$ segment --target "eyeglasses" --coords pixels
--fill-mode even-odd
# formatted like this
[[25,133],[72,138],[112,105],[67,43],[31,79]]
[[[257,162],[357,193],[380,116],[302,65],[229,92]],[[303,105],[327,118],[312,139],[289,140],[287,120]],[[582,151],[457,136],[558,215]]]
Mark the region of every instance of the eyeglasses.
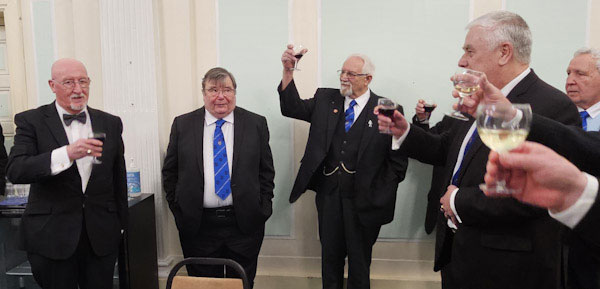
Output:
[[220,93],[221,93],[226,96],[230,96],[235,93],[235,89],[227,88],[221,89],[213,88],[212,88],[204,90],[210,95],[217,95]]
[[77,83],[78,83],[81,88],[88,88],[91,81],[89,78],[84,78],[77,80],[73,80],[71,79],[60,82],[57,82],[64,86],[70,89],[74,89]]
[[366,76],[370,74],[362,73],[360,74],[348,71],[342,70],[337,70],[338,75],[341,77],[343,77],[343,75],[345,75],[349,78],[352,79],[358,76]]

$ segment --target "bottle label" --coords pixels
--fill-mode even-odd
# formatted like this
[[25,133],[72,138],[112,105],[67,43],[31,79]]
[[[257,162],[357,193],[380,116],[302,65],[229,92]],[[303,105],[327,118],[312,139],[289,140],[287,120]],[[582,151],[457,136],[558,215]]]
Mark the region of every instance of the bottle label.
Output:
[[127,172],[127,190],[129,195],[137,195],[141,194],[140,176],[140,172],[138,171],[136,172]]

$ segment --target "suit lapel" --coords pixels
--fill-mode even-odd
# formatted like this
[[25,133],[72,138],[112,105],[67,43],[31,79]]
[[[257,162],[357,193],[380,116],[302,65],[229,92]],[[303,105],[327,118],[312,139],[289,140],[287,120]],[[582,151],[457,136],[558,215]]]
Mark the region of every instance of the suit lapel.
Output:
[[516,85],[507,96],[507,97],[511,102],[520,103],[518,100],[519,96],[520,96],[526,93],[535,82],[539,79],[532,69],[531,68],[531,72]]
[[360,162],[362,155],[369,143],[373,138],[375,133],[379,133],[378,130],[378,124],[376,116],[372,112],[376,104],[379,97],[372,92],[371,91],[369,99],[366,105],[361,112],[361,115],[364,115],[365,121],[359,148],[357,159],[357,167]]
[[58,148],[69,144],[67,136],[61,120],[59,116],[57,111],[55,102],[47,105],[44,112],[46,120],[45,122],[58,144]]
[[199,178],[204,179],[203,164],[203,134],[205,118],[205,109],[204,107],[196,111],[198,112],[194,114],[193,123],[193,128],[195,143],[195,147],[191,149],[195,149],[197,155],[198,165],[198,170],[200,174]]
[[329,148],[338,123],[340,120],[340,114],[344,115],[344,98],[341,94],[337,93],[333,93],[330,100],[327,112],[328,114],[327,127],[326,148]]
[[234,133],[233,154],[232,168],[231,170],[232,174],[231,178],[237,171],[237,166],[241,148],[244,140],[244,133],[245,115],[241,109],[235,107],[234,112]]

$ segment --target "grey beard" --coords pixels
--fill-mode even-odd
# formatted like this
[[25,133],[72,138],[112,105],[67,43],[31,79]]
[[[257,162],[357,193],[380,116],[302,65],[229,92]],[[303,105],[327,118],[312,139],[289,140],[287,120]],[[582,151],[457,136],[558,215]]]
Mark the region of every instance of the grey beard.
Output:
[[343,96],[348,96],[352,95],[353,92],[351,84],[348,88],[340,88],[340,94]]

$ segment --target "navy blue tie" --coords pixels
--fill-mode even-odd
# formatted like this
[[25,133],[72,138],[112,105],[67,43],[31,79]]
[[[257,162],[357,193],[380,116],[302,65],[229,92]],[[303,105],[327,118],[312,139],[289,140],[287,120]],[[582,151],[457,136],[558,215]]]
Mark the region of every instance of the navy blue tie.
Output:
[[581,111],[580,114],[582,121],[582,127],[584,131],[587,131],[587,118],[589,117],[589,113],[588,112],[584,110],[585,111]]
[[474,141],[478,136],[478,134],[477,129],[475,129],[467,143],[465,147],[462,160],[460,165],[455,174],[453,175],[451,184],[458,187],[458,180],[462,167],[464,163],[464,158],[466,155],[471,146]]
[[229,196],[231,192],[230,183],[230,179],[226,147],[223,133],[221,128],[225,121],[226,120],[220,119],[216,121],[216,127],[214,133],[213,148],[214,166],[215,188],[215,193],[220,199],[225,200]]
[[348,132],[352,125],[354,121],[354,111],[353,107],[357,104],[355,100],[352,100],[348,108],[345,112],[344,114],[345,116],[345,131]]

